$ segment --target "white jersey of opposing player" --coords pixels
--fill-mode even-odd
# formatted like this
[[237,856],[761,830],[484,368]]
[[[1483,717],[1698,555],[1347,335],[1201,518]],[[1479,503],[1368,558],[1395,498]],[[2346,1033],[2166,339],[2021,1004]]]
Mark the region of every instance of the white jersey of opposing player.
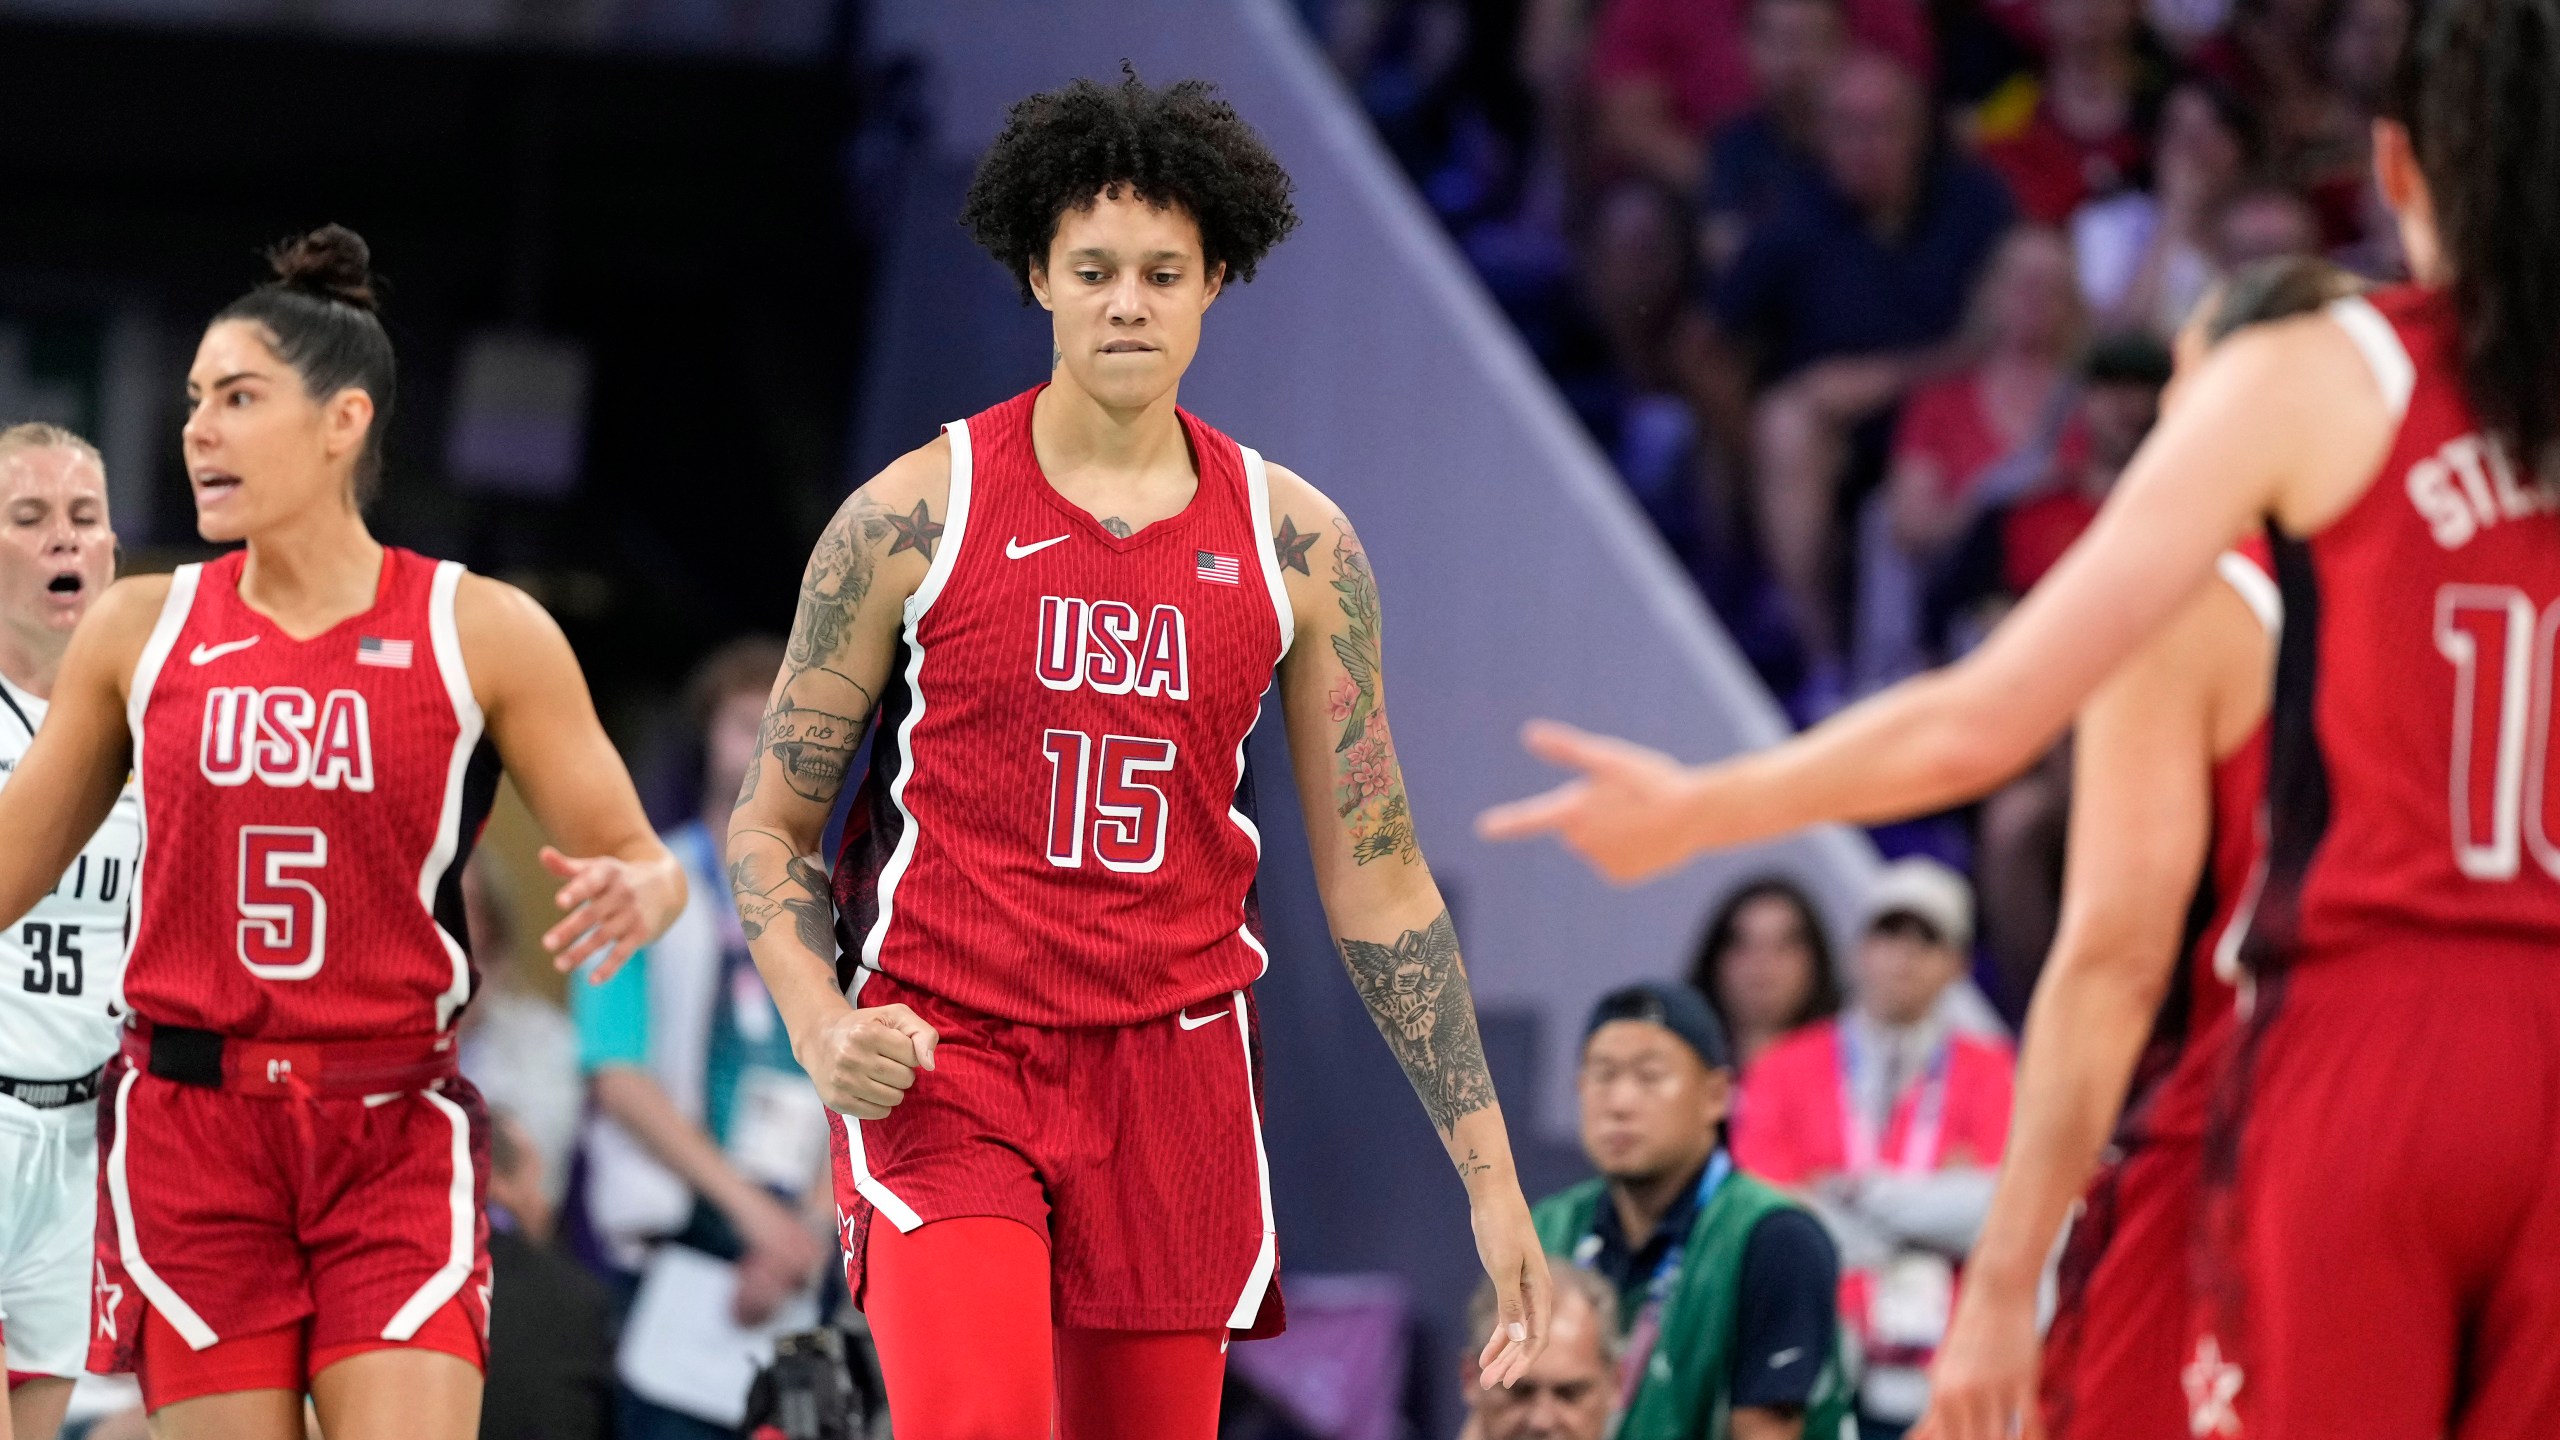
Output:
[[[77,1079],[102,1066],[115,1050],[122,1006],[122,983],[142,829],[138,794],[130,781],[112,810],[53,891],[16,923],[0,931],[0,1075],[35,1081]],[[24,755],[47,704],[0,677],[0,781]]]

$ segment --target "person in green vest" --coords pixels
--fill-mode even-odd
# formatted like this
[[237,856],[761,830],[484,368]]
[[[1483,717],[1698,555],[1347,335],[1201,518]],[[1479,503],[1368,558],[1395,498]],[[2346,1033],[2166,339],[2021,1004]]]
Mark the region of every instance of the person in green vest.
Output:
[[1603,996],[1586,1027],[1578,1080],[1582,1144],[1599,1174],[1536,1205],[1532,1213],[1544,1249],[1604,1279],[1617,1294],[1622,1353],[1616,1440],[1854,1440],[1856,1433],[1837,1317],[1838,1259],[1830,1238],[1816,1218],[1784,1194],[1736,1169],[1724,1143],[1735,1081],[1729,1042],[1703,997],[1685,984],[1648,981]]

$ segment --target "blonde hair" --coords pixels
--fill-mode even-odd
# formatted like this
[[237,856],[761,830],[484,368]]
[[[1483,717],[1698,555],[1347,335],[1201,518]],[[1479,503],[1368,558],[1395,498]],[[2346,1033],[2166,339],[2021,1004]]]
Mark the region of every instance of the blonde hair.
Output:
[[104,473],[105,467],[103,457],[95,445],[85,438],[65,427],[47,422],[21,422],[0,430],[0,458],[19,451],[58,448],[70,449],[84,456]]

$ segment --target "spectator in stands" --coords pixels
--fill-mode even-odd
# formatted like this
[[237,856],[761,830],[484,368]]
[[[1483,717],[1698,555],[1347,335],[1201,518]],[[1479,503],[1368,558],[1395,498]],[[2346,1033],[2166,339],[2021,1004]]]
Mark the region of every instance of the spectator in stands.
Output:
[[[1579,1078],[1582,1142],[1599,1175],[1541,1202],[1533,1209],[1542,1244],[1614,1288],[1628,1352],[1623,1361],[1625,1404],[1616,1440],[1678,1440],[1703,1434],[1753,1440],[1836,1435],[1847,1405],[1836,1322],[1837,1259],[1821,1225],[1795,1203],[1736,1167],[1723,1142],[1733,1091],[1733,1063],[1725,1035],[1702,996],[1683,984],[1661,982],[1632,985],[1602,998],[1587,1023]],[[1732,1416],[1728,1433],[1703,1428],[1718,1415]]]
[[1607,349],[1608,368],[1575,388],[1580,410],[1620,475],[1670,542],[1694,553],[1705,520],[1719,538],[1731,530],[1729,489],[1702,490],[1700,481],[1722,478],[1700,473],[1698,420],[1683,394],[1684,357],[1703,341],[1704,319],[1687,303],[1697,267],[1686,206],[1678,196],[1649,181],[1629,180],[1607,191],[1589,228],[1592,258],[1582,277],[1583,303]]
[[2279,114],[2284,122],[2271,158],[2270,175],[2303,196],[2318,219],[2321,250],[2353,243],[2367,227],[2361,196],[2371,174],[2371,126],[2382,105],[2408,24],[2408,0],[2331,0],[2321,11],[2304,87]]
[[2189,81],[2172,90],[2162,107],[2150,192],[2130,189],[2081,205],[2070,224],[2083,295],[2107,329],[2139,329],[2164,338],[2173,335],[2219,272],[2212,226],[2257,161],[2257,140],[2252,119],[2229,92],[2207,81]]
[[[661,1246],[678,1245],[735,1264],[734,1318],[742,1325],[759,1325],[808,1288],[831,1251],[833,1224],[825,1113],[795,1059],[779,1015],[754,968],[729,895],[719,841],[744,774],[756,756],[760,718],[783,653],[779,642],[758,638],[732,642],[702,662],[688,687],[688,710],[704,739],[700,815],[664,837],[687,870],[692,899],[673,928],[604,985],[573,984],[572,999],[596,1117],[586,1137],[588,1219],[624,1285],[637,1290]],[[729,1428],[642,1398],[625,1386],[619,1404],[623,1440],[685,1440],[729,1433]],[[681,1341],[634,1326],[625,1332],[625,1350]],[[698,1276],[700,1267],[670,1265],[671,1272]]]
[[577,1065],[576,1028],[548,986],[558,984],[559,976],[543,960],[530,963],[518,952],[512,914],[502,894],[503,874],[492,846],[478,846],[463,872],[460,886],[470,947],[482,973],[482,986],[462,1018],[459,1065],[492,1109],[505,1109],[522,1128],[555,1205],[561,1198],[584,1104],[584,1084]]
[[2262,184],[2242,190],[2225,205],[2213,224],[2217,269],[2225,274],[2257,260],[2322,254],[2320,221],[2309,203],[2294,190]]
[[1822,89],[1843,49],[1846,35],[1839,0],[1752,0],[1746,48],[1759,99],[1753,108],[1724,123],[1712,136],[1699,206],[1701,255],[1712,273],[1722,273],[1740,252],[1751,231],[1771,217],[1789,193],[1818,177],[1817,137]]
[[2321,68],[2325,36],[2339,0],[2231,0],[2226,21],[2194,47],[2188,58],[2192,67],[2246,97],[2259,114],[2267,134],[2270,155],[2280,160],[2287,152],[2293,136],[2317,125],[2316,114],[2326,98]]
[[1926,1367],[1950,1317],[1955,1272],[1987,1213],[1993,1174],[2005,1144],[2010,1110],[2012,1058],[2006,1046],[1958,1031],[1948,1020],[1946,999],[1966,970],[1972,929],[1971,895],[1962,877],[1934,860],[1906,859],[1886,867],[1875,885],[1857,958],[1851,1008],[1838,1019],[1810,1026],[1770,1049],[1752,1071],[1734,1138],[1734,1155],[1745,1169],[1806,1196],[1840,1246],[1843,1321],[1864,1347],[1866,1367],[1859,1394],[1862,1434],[1894,1440],[1926,1407]]
[[[1713,292],[1718,343],[1707,350],[1692,391],[1720,434],[1747,437],[1763,550],[1787,599],[1809,667],[1798,710],[1817,711],[1837,703],[1845,683],[1835,589],[1838,499],[1854,467],[1871,477],[1880,464],[1892,408],[1916,381],[1951,368],[1960,348],[1950,345],[1976,278],[2012,222],[2013,210],[1999,180],[1974,161],[1937,151],[1924,95],[1908,73],[1885,57],[1864,51],[1841,60],[1825,88],[1822,121],[1823,182],[1803,188],[1750,240]],[[1753,401],[1754,380],[1770,387]]]
[[[1646,176],[1686,196],[1703,175],[1706,139],[1716,128],[1743,113],[1756,99],[1744,11],[1746,0],[1608,0],[1598,17],[1591,54],[1591,80],[1600,163],[1604,174]],[[1925,75],[1931,70],[1933,45],[1925,5],[1915,0],[1843,0],[1848,31],[1861,44],[1893,56],[1910,73]]]
[[1806,1025],[1838,1013],[1840,994],[1826,930],[1807,893],[1791,879],[1770,875],[1743,884],[1719,906],[1703,934],[1689,981],[1707,1000],[1732,1041],[1739,1075],[1747,1076],[1752,1064],[1771,1044]]
[[[1511,1386],[1487,1389],[1480,1383],[1476,1345],[1466,1347],[1461,1367],[1462,1390],[1469,1416],[1459,1440],[1608,1440],[1616,1413],[1625,1340],[1619,1329],[1617,1297],[1607,1283],[1588,1271],[1561,1266],[1554,1271],[1555,1296],[1546,1349]],[[1489,1337],[1498,1323],[1498,1297],[1489,1281],[1480,1285],[1467,1310],[1468,1334]]]
[[2076,442],[2066,445],[2052,488],[2019,501],[2001,520],[2002,581],[2009,597],[2021,596],[2048,571],[2094,519],[2098,509],[2156,419],[2160,395],[2171,370],[2167,346],[2149,334],[2129,333],[2107,337],[2091,347],[2082,363],[2077,404],[2068,423]]
[[610,1293],[570,1256],[553,1246],[554,1209],[540,1154],[512,1115],[495,1109],[490,1130],[491,1168],[487,1191],[493,1294],[504,1294],[504,1303],[492,1307],[488,1372],[479,1433],[483,1440],[606,1440],[613,1435],[614,1304]]
[[1975,114],[1975,136],[1987,161],[2007,180],[2021,212],[2038,223],[2061,226],[2081,203],[2130,185],[2148,166],[2148,133],[2164,86],[2164,76],[2136,44],[2139,19],[2134,0],[2044,0],[2044,18],[2048,41],[2046,65],[2038,77],[2023,77],[1993,95]]
[[[2084,326],[2070,248],[2058,231],[2031,225],[2014,230],[1977,287],[1971,322],[1980,357],[1963,370],[1916,386],[1899,414],[1886,487],[1861,517],[1855,686],[1863,693],[1921,670],[1935,658],[1924,634],[1923,614],[1928,582],[1960,543],[1984,502],[1979,483],[1999,465],[2034,451],[2038,470],[2050,465],[2054,449],[2038,445],[2071,398]],[[2054,440],[2065,454],[2075,438],[2067,431]]]

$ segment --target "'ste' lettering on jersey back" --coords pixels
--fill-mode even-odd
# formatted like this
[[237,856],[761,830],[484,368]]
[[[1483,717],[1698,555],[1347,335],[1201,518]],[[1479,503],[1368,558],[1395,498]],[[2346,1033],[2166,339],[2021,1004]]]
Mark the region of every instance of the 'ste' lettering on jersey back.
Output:
[[1117,600],[1089,601],[1078,597],[1046,596],[1041,598],[1034,672],[1042,685],[1054,691],[1069,692],[1086,688],[1106,695],[1134,694],[1182,701],[1190,698],[1190,670],[1187,628],[1182,611],[1173,604],[1154,604],[1142,628],[1135,606]]
[[318,702],[300,686],[209,688],[204,701],[199,769],[206,780],[220,787],[238,787],[253,778],[270,787],[370,792],[375,787],[370,716],[363,692],[333,688]]
[[2426,522],[2436,543],[2447,550],[2459,549],[2489,525],[2548,512],[2560,504],[2549,480],[2519,476],[2503,445],[2476,432],[2459,435],[2408,467],[2404,483],[2409,499]]

